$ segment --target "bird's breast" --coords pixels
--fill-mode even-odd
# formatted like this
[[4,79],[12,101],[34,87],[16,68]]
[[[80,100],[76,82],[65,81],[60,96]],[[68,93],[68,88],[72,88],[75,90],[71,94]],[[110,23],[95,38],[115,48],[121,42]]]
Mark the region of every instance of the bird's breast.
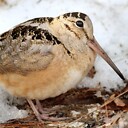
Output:
[[93,51],[88,51],[88,55],[87,53],[78,54],[77,56],[62,55],[59,53],[58,52],[58,56],[56,56],[46,69],[38,70],[40,71],[35,71],[31,72],[26,75],[24,75],[16,73],[12,73],[0,74],[0,81],[2,84],[8,91],[9,92],[15,96],[28,98],[33,99],[40,99],[42,100],[47,98],[54,97],[66,92],[72,88],[75,88],[78,83],[84,78],[92,67],[94,63],[95,57],[95,53],[94,55]]

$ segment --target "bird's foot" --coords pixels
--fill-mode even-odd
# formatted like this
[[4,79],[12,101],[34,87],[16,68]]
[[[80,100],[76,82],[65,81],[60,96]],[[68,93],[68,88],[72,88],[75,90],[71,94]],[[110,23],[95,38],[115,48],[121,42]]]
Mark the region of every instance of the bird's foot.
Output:
[[41,114],[40,116],[42,120],[53,121],[62,121],[68,119],[67,117],[60,117],[54,116],[50,114]]
[[34,105],[33,101],[28,99],[29,100],[27,100],[33,111],[39,121],[44,122],[41,120],[54,121],[60,121],[68,119],[67,117],[63,117],[63,113],[57,113],[54,111],[60,108],[62,108],[62,106],[56,106],[52,108],[48,109],[50,108],[42,108],[42,107],[39,101],[37,100],[36,99],[36,104],[37,106]]

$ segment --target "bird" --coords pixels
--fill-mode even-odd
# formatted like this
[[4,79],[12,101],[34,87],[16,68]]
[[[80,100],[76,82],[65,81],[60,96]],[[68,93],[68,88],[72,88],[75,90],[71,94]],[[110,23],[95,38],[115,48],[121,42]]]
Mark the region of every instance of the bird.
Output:
[[[80,12],[69,12],[55,17],[40,17],[28,20],[20,24],[5,32],[0,35],[0,82],[3,87],[13,96],[26,98],[36,116],[40,121],[49,119],[54,120],[54,118],[48,116],[43,109],[40,103],[40,100],[45,100],[45,99],[58,96],[77,86],[81,81],[88,73],[93,66],[97,55],[98,54],[110,65],[123,81],[127,81],[123,75],[114,63],[107,54],[101,47],[96,40],[93,33],[93,27],[92,22],[88,15],[84,13]],[[34,105],[33,100],[37,100],[36,101],[38,108]]]

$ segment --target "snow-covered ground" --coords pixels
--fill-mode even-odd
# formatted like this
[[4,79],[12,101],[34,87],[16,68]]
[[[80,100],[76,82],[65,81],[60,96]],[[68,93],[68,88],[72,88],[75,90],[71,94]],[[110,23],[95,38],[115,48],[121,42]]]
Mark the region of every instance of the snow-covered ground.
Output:
[[[89,15],[89,16],[92,20],[94,28],[94,34],[99,43],[108,54],[123,73],[125,77],[128,77],[128,49],[128,24],[127,26],[128,20],[128,0],[92,0],[94,1],[88,0],[34,0],[6,0],[8,4],[1,4],[0,2],[0,33],[2,33],[16,25],[31,18],[49,16],[57,16],[66,12],[71,12],[76,11],[83,12]],[[96,72],[97,72],[94,78],[93,79],[89,78],[85,78],[82,83],[82,85],[89,86],[96,86],[100,82],[102,86],[104,86],[108,88],[116,88],[118,84],[120,86],[124,85],[122,81],[110,67],[105,61],[98,56],[95,63]],[[23,115],[27,115],[27,112],[23,110],[18,110],[15,106],[8,104],[8,103],[7,99],[11,97],[4,91],[0,89],[0,122],[3,122],[9,119],[23,117]]]

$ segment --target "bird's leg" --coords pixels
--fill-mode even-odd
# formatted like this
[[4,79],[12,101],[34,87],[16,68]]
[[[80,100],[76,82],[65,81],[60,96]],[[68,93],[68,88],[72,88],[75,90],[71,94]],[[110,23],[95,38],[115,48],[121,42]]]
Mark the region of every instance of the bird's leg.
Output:
[[43,108],[39,100],[36,100],[36,105],[39,112],[43,114],[46,114],[50,112],[49,109],[45,108]]
[[35,115],[39,121],[43,123],[43,121],[42,120],[39,112],[36,108],[32,100],[28,99],[27,100],[28,102]]
[[45,108],[43,109],[39,100],[36,100],[37,109],[36,107],[32,101],[32,100],[27,99],[27,100],[33,111],[38,120],[42,122],[42,120],[55,121],[59,121],[67,119],[66,117],[52,117],[53,114],[56,114],[50,111],[56,111],[54,110],[58,108],[59,107],[51,109]]
[[39,111],[40,112],[43,114],[49,113],[49,115],[55,114],[55,112],[53,112],[63,107],[63,105],[61,105],[55,106],[51,108],[43,108],[39,100],[36,100],[36,104],[37,108]]
[[54,112],[62,107],[64,106],[56,106],[52,108],[43,108],[39,100],[36,100],[37,109],[38,109],[41,114],[42,115],[40,115],[43,120],[57,121],[68,119],[65,117],[53,117],[52,115],[56,114],[56,112]]

